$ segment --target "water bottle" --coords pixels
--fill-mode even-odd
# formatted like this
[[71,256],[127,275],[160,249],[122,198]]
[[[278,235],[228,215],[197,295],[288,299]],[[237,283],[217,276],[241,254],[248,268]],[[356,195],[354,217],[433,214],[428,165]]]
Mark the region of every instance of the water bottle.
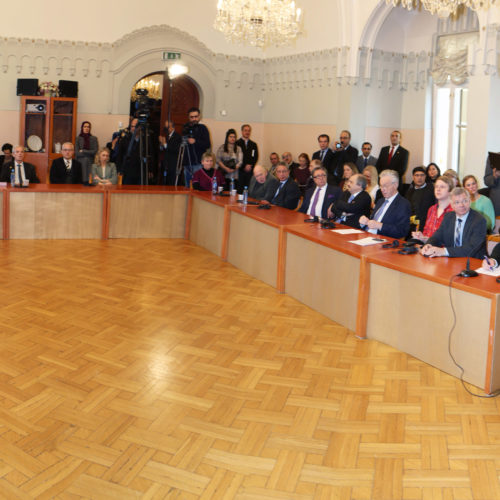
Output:
[[12,168],[10,175],[10,181],[11,187],[14,187],[15,185],[15,172]]
[[246,186],[244,187],[243,196],[243,205],[247,205],[248,203],[248,187]]
[[231,177],[230,182],[230,194],[232,195],[233,191],[234,193],[235,186],[234,182],[234,178]]
[[218,193],[218,186],[216,177],[215,174],[212,180],[212,194],[215,195]]

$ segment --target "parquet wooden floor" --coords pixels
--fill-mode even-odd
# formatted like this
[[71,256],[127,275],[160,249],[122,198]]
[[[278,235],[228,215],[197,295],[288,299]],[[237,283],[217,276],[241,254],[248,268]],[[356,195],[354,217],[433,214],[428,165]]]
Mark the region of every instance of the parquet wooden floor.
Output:
[[1,499],[49,498],[72,499],[215,499],[460,500],[500,498],[500,402],[469,397],[456,379],[378,342],[358,340],[349,332],[296,301],[251,278],[206,251],[182,240],[118,240],[108,241],[1,241],[0,281],[0,495]]

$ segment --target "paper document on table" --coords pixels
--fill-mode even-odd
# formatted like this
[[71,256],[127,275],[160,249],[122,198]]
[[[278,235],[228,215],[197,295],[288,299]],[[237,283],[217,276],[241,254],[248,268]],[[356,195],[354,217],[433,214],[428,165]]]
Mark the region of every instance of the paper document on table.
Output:
[[355,229],[333,229],[332,232],[345,235],[351,234],[355,234],[362,233],[363,231]]
[[366,237],[358,240],[353,240],[348,242],[356,244],[360,246],[367,246],[374,245],[380,243],[386,242],[387,240],[379,238],[370,237]]
[[479,273],[491,276],[500,276],[500,267],[494,268],[493,270],[487,269],[481,267],[475,270]]

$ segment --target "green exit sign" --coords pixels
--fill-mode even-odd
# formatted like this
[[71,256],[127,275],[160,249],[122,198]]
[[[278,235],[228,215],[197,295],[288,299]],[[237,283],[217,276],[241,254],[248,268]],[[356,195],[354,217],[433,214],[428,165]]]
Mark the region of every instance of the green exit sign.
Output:
[[163,60],[177,60],[181,59],[181,53],[175,52],[163,52]]

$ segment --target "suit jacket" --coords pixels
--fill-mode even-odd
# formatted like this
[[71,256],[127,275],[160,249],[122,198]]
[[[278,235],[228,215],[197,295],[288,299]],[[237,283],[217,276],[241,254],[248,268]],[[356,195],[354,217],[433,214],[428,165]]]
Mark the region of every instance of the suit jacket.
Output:
[[251,165],[253,171],[253,168],[257,162],[259,157],[258,148],[257,144],[253,141],[249,139],[245,146],[245,141],[242,137],[236,141],[236,145],[240,147],[243,153],[243,160],[242,167],[247,165]]
[[[26,179],[28,179],[30,183],[38,183],[40,182],[36,174],[36,170],[35,166],[29,163],[23,162],[25,174]],[[14,168],[14,162],[10,161],[2,166],[0,173],[0,182],[5,182],[9,183],[10,179],[11,169]]]
[[[337,185],[341,181],[336,179],[334,175],[334,153],[329,147],[322,162],[322,166],[326,168],[328,175],[328,184]],[[321,159],[321,150],[318,150],[313,154],[312,159]]]
[[[393,201],[385,213],[381,221],[383,225],[381,230],[378,231],[378,234],[394,238],[403,238],[408,234],[410,226],[411,207],[409,202],[398,193]],[[375,214],[385,201],[383,197],[378,200],[373,210],[370,218],[374,219]]]
[[289,177],[281,189],[277,196],[275,194],[272,199],[272,204],[293,210],[297,208],[298,203],[301,196],[301,193],[299,188],[295,181],[290,177]]
[[390,163],[388,161],[389,154],[391,146],[386,146],[381,149],[376,165],[377,170],[379,174],[382,170],[388,169],[395,170],[399,175],[399,184],[401,185],[403,181],[403,178],[407,168],[409,156],[409,151],[399,145],[393,156]]
[[[361,174],[365,167],[364,163],[364,159],[363,155],[359,155],[356,161],[356,166]],[[371,155],[370,154],[367,160],[367,165],[371,165],[375,166],[378,160],[379,159]]]
[[166,147],[161,146],[164,152],[162,163],[163,176],[164,176],[166,185],[175,185],[177,160],[182,140],[181,136],[175,130],[170,137],[170,135],[166,137]]
[[97,176],[102,179],[106,180],[110,180],[112,184],[117,184],[117,169],[115,163],[108,163],[105,168],[105,174],[103,179],[102,172],[102,168],[94,163],[91,169],[93,184],[97,185],[99,182],[94,178]]
[[424,229],[429,208],[436,203],[434,192],[434,187],[432,183],[428,183],[424,188],[419,189],[415,189],[413,183],[412,183],[406,192],[405,197],[410,202],[412,211],[411,214],[416,215],[420,222],[420,228]]
[[350,191],[344,191],[339,199],[334,203],[334,210],[336,217],[341,217],[343,212],[347,213],[345,221],[341,223],[356,228],[360,228],[359,218],[364,215],[369,217],[371,206],[371,196],[364,190],[357,194],[355,198],[349,203],[348,201],[351,195]]
[[446,213],[440,226],[434,234],[428,239],[427,243],[436,246],[445,246],[450,257],[472,257],[482,259],[486,252],[486,245],[487,223],[485,218],[479,213],[470,208],[469,214],[465,223],[462,235],[462,246],[458,247],[454,247],[456,214],[453,212]]
[[345,149],[333,152],[333,174],[335,178],[336,184],[340,184],[343,178],[343,168],[344,164],[349,162],[356,163],[358,155],[358,150],[350,145]]
[[[66,164],[65,166],[64,158],[61,157],[53,160],[50,170],[50,183],[55,184],[65,184],[67,181]],[[82,165],[78,160],[72,159],[70,175],[69,179],[69,183],[74,184],[81,184],[83,179],[82,174]]]
[[[342,193],[341,189],[337,186],[327,185],[323,203],[321,213],[321,217],[325,219],[328,217],[327,214],[328,207],[339,199]],[[309,209],[316,186],[314,186],[307,190],[305,194],[303,202],[299,210],[299,212],[306,214]]]

